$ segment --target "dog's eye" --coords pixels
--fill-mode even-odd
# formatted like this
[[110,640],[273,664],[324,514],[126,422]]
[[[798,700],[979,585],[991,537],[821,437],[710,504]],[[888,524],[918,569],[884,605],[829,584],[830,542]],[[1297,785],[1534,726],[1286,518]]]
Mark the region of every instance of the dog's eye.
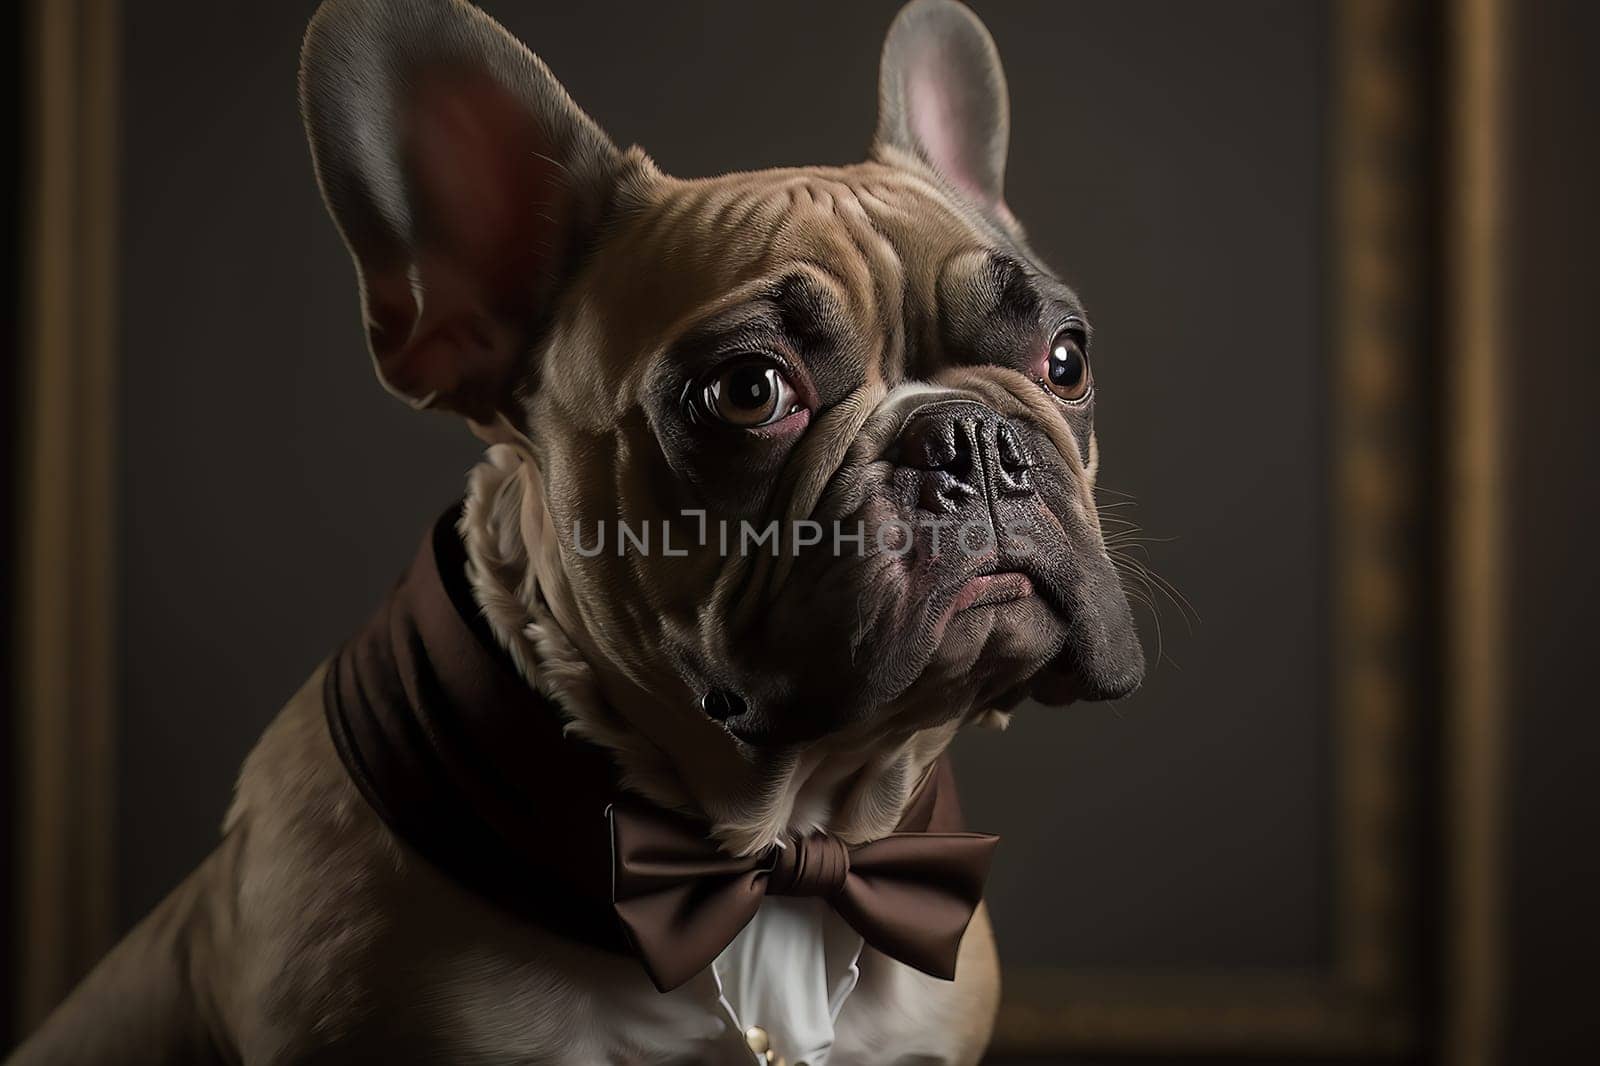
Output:
[[755,357],[738,361],[719,371],[704,387],[700,405],[710,417],[730,425],[748,428],[768,425],[779,421],[801,409],[797,393],[781,369],[766,358]]
[[1042,379],[1048,390],[1062,400],[1076,402],[1083,400],[1090,391],[1092,380],[1088,361],[1083,349],[1085,337],[1082,327],[1072,324],[1058,332],[1052,341],[1046,358]]

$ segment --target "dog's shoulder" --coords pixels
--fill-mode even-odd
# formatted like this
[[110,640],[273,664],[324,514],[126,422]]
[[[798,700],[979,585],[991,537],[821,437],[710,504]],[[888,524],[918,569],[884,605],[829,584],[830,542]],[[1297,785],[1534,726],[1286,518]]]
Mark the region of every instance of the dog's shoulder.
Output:
[[309,1016],[319,1018],[318,1028],[327,1035],[351,1029],[372,1009],[370,970],[391,918],[372,896],[404,868],[398,844],[360,794],[339,761],[323,715],[322,690],[327,664],[321,665],[277,714],[243,764],[223,826],[224,841],[213,858],[213,892],[228,898],[233,948],[220,976],[235,1041],[262,1061],[277,1061],[303,1054]]
[[467,1047],[515,1048],[540,1061],[561,1050],[576,1018],[590,1027],[599,1043],[583,1049],[600,1057],[608,1027],[592,1012],[604,989],[634,984],[649,990],[642,974],[512,919],[441,874],[399,841],[365,800],[338,757],[323,713],[324,664],[280,711],[244,763],[224,828],[225,869],[215,869],[210,890],[228,896],[236,927],[221,994],[235,1005],[229,1026],[247,1061],[318,1061],[356,1047],[364,1060],[411,1061],[425,1049],[449,1061]]
[[388,874],[400,875],[407,861],[397,840],[361,795],[339,758],[324,716],[323,691],[328,663],[319,666],[268,726],[242,766],[223,827],[225,838],[239,837],[245,889],[293,888],[306,892],[305,903],[314,906],[324,898],[341,902],[364,885],[373,886]]

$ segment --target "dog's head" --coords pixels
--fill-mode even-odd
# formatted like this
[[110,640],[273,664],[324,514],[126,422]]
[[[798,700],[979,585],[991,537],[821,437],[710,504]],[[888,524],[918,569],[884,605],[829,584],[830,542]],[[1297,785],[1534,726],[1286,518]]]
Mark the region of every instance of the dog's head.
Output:
[[867,162],[852,167],[777,170],[686,181],[663,176],[640,150],[621,151],[574,105],[543,63],[480,11],[452,0],[333,0],[317,15],[306,40],[301,94],[319,180],[357,266],[373,358],[384,385],[410,402],[455,410],[487,435],[518,438],[539,473],[534,565],[540,603],[595,670],[605,696],[666,748],[719,745],[755,761],[819,742],[856,747],[1012,706],[1030,694],[1051,703],[1122,696],[1140,683],[1144,661],[1123,590],[1103,544],[1092,490],[1097,460],[1089,322],[1076,296],[1032,253],[1002,196],[1009,109],[998,54],[979,20],[955,0],[914,0],[893,23],[883,52],[877,133]]

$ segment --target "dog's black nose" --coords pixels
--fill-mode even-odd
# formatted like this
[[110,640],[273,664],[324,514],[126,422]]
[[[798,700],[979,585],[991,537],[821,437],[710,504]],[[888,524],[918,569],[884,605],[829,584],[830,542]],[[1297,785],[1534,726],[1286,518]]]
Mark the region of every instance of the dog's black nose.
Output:
[[904,427],[891,454],[896,465],[924,472],[919,506],[935,514],[947,514],[988,499],[991,494],[999,496],[1029,496],[1034,492],[1030,476],[1031,461],[1016,428],[1000,414],[976,402],[956,400],[931,404],[916,411]]

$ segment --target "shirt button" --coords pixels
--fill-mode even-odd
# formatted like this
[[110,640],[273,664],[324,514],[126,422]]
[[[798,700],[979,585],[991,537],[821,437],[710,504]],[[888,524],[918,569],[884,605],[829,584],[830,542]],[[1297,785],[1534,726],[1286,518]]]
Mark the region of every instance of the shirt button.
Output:
[[750,1026],[745,1032],[745,1040],[751,1051],[758,1055],[765,1055],[770,1049],[770,1041],[768,1033],[761,1026]]

